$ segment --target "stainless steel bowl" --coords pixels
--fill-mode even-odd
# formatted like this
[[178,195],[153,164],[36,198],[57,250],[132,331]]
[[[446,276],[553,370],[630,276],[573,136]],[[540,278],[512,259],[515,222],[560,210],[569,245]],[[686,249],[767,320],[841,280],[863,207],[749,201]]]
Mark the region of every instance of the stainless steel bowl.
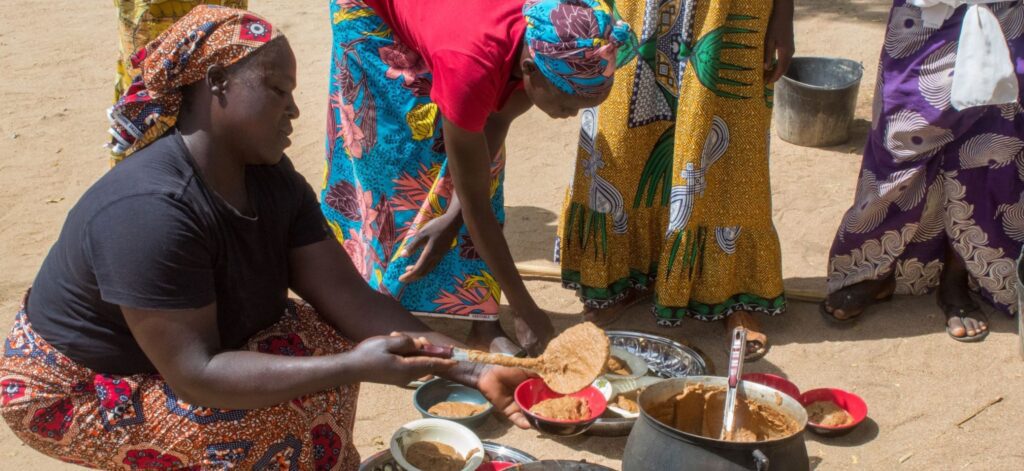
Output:
[[664,378],[675,378],[698,375],[704,375],[707,371],[707,365],[704,359],[697,351],[670,339],[647,333],[630,331],[606,331],[612,346],[623,348],[647,361],[650,370],[657,376]]
[[[670,339],[647,333],[631,331],[606,331],[612,346],[620,347],[644,359],[647,363],[651,374],[664,378],[681,378],[689,376],[702,376],[709,373],[707,363],[701,354],[695,350]],[[636,420],[631,418],[606,418],[602,417],[588,430],[586,434],[604,436],[625,436],[629,434]]]
[[[537,461],[536,458],[520,450],[495,443],[483,441],[484,449],[489,461],[501,461],[519,464],[531,463]],[[366,459],[360,464],[359,471],[404,471],[393,458],[390,450],[384,450],[373,455]]]

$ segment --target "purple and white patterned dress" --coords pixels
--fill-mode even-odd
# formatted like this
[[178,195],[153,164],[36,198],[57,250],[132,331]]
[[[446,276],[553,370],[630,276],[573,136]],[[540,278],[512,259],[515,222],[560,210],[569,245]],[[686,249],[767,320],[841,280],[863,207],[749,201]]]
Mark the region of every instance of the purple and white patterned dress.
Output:
[[[966,263],[972,287],[1002,312],[1013,314],[1017,312],[1016,263],[1024,238],[1024,110],[1019,103],[954,110],[949,102],[961,24],[966,7],[962,6],[938,29],[924,27],[920,10],[901,0],[894,0],[881,56],[870,134],[864,152],[854,206],[845,214],[830,253],[828,288],[830,293],[863,281],[882,279],[895,272],[897,294],[925,294],[939,285],[946,246],[951,246]],[[1024,77],[1024,3],[1019,0],[988,5],[999,19],[1019,78]]]

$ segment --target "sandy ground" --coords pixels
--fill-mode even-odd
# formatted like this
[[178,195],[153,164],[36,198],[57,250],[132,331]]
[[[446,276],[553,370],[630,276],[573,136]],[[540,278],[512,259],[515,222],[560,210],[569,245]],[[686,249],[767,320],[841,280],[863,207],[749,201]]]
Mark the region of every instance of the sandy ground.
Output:
[[[996,470],[1024,468],[1023,362],[1016,354],[1014,324],[1002,315],[993,315],[993,334],[981,345],[958,344],[948,338],[932,298],[900,299],[876,311],[853,330],[839,331],[826,327],[812,304],[793,303],[788,314],[766,324],[775,346],[766,359],[748,367],[748,371],[785,373],[803,389],[829,386],[850,389],[862,395],[870,406],[870,420],[849,436],[833,440],[807,435],[808,450],[817,469],[961,469]],[[106,125],[103,110],[109,105],[116,44],[114,11],[109,0],[4,0],[0,15],[0,254],[0,325],[7,326],[73,202],[108,166],[102,143]],[[772,160],[775,218],[782,240],[787,285],[821,290],[828,247],[842,213],[851,201],[870,108],[877,61],[889,5],[883,0],[798,0],[797,47],[800,55],[844,56],[863,62],[865,69],[852,141],[826,150],[796,147],[774,139]],[[577,130],[575,120],[554,122],[534,111],[515,124],[509,140],[507,233],[518,261],[548,261],[560,201],[572,167]],[[252,0],[253,6],[287,32],[299,58],[300,83],[298,98],[302,111],[290,155],[310,181],[321,181],[329,42],[326,0]],[[578,458],[617,467],[626,439],[585,437],[553,441],[533,431],[513,430],[494,418],[481,432],[483,438],[514,446],[542,458]],[[361,392],[355,438],[364,457],[383,448],[395,428],[416,417],[409,390],[367,384]],[[660,332],[702,348],[717,365],[725,364],[725,335],[722,325],[690,322],[679,328]],[[577,321],[580,308],[572,295],[552,282],[530,281],[529,288],[561,329]],[[22,445],[5,427],[0,427],[0,469],[69,469]],[[649,315],[639,309],[615,327],[658,331]],[[956,424],[997,397],[1003,400],[960,427]],[[466,326],[448,323],[438,326],[457,335]]]

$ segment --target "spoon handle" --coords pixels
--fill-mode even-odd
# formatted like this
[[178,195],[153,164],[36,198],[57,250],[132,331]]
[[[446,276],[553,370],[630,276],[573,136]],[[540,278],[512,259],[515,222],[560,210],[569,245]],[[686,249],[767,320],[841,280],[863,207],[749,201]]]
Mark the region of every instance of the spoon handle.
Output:
[[501,366],[520,368],[535,370],[539,369],[540,359],[536,358],[519,358],[501,354],[491,353],[476,350],[459,348],[451,346],[431,345],[424,345],[420,350],[421,355],[443,358],[449,358],[458,361],[489,364]]
[[728,388],[726,397],[723,421],[723,425],[720,438],[727,440],[731,439],[735,428],[735,413],[737,389],[738,387],[743,368],[744,353],[746,342],[746,330],[742,327],[737,327],[732,334],[732,343],[730,353],[730,357],[728,383]]
[[462,361],[490,364],[501,366],[538,370],[542,362],[540,358],[521,358],[502,354],[485,352],[477,350],[455,348],[456,354],[464,352],[466,359]]
[[423,356],[451,359],[454,357],[454,346],[447,346],[428,344],[419,348],[419,354]]
[[732,341],[730,353],[729,373],[728,380],[729,387],[735,389],[742,374],[743,367],[744,353],[746,341],[746,330],[742,327],[737,327],[732,334]]

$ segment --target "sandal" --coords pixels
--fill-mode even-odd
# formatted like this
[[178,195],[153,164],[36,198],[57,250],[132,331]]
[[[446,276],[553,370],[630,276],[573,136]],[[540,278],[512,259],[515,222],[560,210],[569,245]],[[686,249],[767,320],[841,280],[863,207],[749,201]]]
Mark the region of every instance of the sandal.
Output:
[[[967,306],[956,306],[942,302],[941,299],[937,302],[946,317],[946,331],[949,336],[958,342],[971,343],[978,342],[986,338],[990,331],[986,328],[976,335],[970,336],[966,334],[967,330],[965,319],[969,317],[973,318],[982,323],[988,324],[988,318],[982,311],[978,305],[972,303]],[[959,318],[962,325],[964,324],[965,336],[954,336],[948,321],[954,317]]]
[[[771,346],[766,335],[762,331],[761,327],[755,318],[749,313],[745,311],[735,311],[726,318],[727,331],[730,333],[737,327],[743,327],[747,332],[747,339],[744,358],[744,362],[754,362],[764,357],[769,351]],[[753,352],[750,348],[754,346]]]
[[630,289],[629,293],[618,302],[606,308],[601,309],[589,308],[583,312],[583,316],[584,320],[593,323],[599,327],[604,328],[616,322],[632,307],[640,303],[645,302],[651,299],[653,295],[651,292],[641,292],[634,289]]
[[[858,283],[840,290],[844,293],[839,306],[832,306],[829,312],[828,297],[819,303],[819,312],[824,320],[835,327],[844,328],[850,327],[857,322],[867,308],[874,305],[891,301],[895,292],[895,282],[891,278],[887,281],[883,281],[884,285],[879,289],[877,285],[873,286],[867,282]],[[844,318],[838,318],[833,314],[837,308],[848,312],[852,306],[857,314]],[[872,299],[872,301],[864,302],[863,299]]]

